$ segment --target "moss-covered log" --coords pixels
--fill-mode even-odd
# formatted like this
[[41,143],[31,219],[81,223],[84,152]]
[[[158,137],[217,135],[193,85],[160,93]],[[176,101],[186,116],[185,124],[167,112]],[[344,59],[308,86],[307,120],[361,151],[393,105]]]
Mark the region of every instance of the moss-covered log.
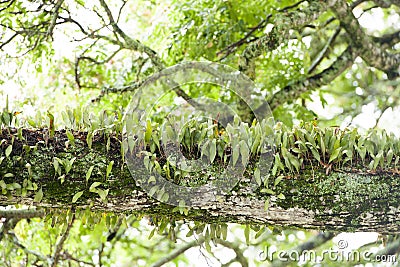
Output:
[[[56,132],[53,138],[49,138],[48,130],[35,131],[31,130],[3,130],[0,137],[1,143],[0,185],[2,190],[0,197],[0,205],[24,204],[47,208],[64,209],[73,206],[77,209],[90,207],[93,211],[102,211],[154,215],[163,215],[173,218],[209,222],[235,222],[284,226],[293,226],[301,228],[342,231],[376,231],[384,233],[400,233],[400,224],[398,220],[400,213],[400,174],[394,169],[372,171],[346,168],[327,170],[305,162],[299,173],[287,173],[279,184],[271,189],[282,194],[280,196],[263,193],[259,190],[251,194],[246,188],[246,182],[242,182],[221,200],[192,207],[186,216],[173,211],[173,207],[159,202],[150,197],[137,186],[134,179],[120,156],[120,140],[111,137],[107,146],[107,138],[95,136],[90,149],[87,144],[86,133],[74,132],[74,142],[70,143],[65,131]],[[89,188],[95,182],[102,182],[97,188],[109,193],[103,201],[96,192],[90,192]],[[111,173],[107,176],[106,171],[111,161],[115,161]],[[78,191],[83,193],[73,205],[72,198]],[[93,169],[91,176],[86,181],[88,170]],[[62,162],[74,162],[68,167]],[[265,211],[266,201],[269,205]]]

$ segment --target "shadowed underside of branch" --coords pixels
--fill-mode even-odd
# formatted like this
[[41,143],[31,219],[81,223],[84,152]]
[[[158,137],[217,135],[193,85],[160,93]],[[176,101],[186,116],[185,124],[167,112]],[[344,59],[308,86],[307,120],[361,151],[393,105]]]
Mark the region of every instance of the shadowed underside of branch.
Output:
[[[287,173],[277,185],[273,186],[274,177],[270,176],[270,188],[277,193],[272,195],[257,190],[253,192],[246,186],[249,181],[245,179],[221,199],[203,203],[203,199],[193,200],[194,205],[185,216],[173,211],[173,207],[159,202],[151,197],[135,184],[135,180],[124,164],[120,155],[120,140],[111,138],[109,151],[107,151],[104,138],[95,137],[91,149],[86,145],[86,133],[75,133],[75,145],[66,148],[65,143],[68,139],[65,132],[57,132],[53,140],[43,141],[43,135],[46,131],[24,131],[23,135],[25,139],[23,143],[15,139],[12,151],[1,165],[3,195],[0,196],[1,205],[23,204],[60,210],[70,207],[81,209],[89,207],[94,211],[102,211],[165,216],[177,219],[211,222],[233,222],[297,227],[307,229],[319,229],[341,231],[374,231],[386,233],[399,233],[400,229],[396,219],[400,216],[399,204],[400,200],[400,175],[395,169],[369,171],[356,168],[333,168],[329,173],[324,169],[306,162],[299,173]],[[56,156],[60,161],[75,159],[71,169],[61,181],[55,171],[53,162]],[[97,189],[108,190],[107,196],[103,202],[97,193],[89,191],[89,187],[95,182],[101,182]],[[72,197],[79,191],[84,192],[76,203],[72,204]],[[1,137],[6,142],[11,142],[11,136],[4,131]],[[110,174],[106,175],[106,170],[112,160],[114,165]],[[92,174],[87,182],[86,175],[89,168],[93,167]],[[28,154],[27,145],[31,148]],[[4,184],[8,185],[5,190]]]

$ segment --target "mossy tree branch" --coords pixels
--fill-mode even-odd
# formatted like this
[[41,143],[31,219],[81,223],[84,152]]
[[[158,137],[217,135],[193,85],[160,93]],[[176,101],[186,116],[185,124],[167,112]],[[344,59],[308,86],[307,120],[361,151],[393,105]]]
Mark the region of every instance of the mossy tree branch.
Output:
[[[372,158],[354,163],[351,168],[341,164],[336,165],[325,163],[321,154],[321,163],[311,159],[305,159],[298,171],[281,171],[280,182],[274,186],[275,175],[271,173],[268,185],[270,189],[282,195],[284,198],[257,190],[251,193],[245,179],[236,186],[231,193],[225,195],[222,201],[212,201],[204,204],[201,199],[194,199],[192,203],[197,203],[184,215],[173,211],[174,207],[161,203],[150,197],[139,187],[135,184],[135,180],[124,164],[120,155],[120,140],[111,137],[108,152],[105,138],[95,136],[91,149],[86,143],[86,134],[75,132],[75,145],[66,147],[65,143],[68,139],[65,132],[56,132],[53,140],[42,141],[46,131],[31,131],[23,130],[24,141],[18,140],[16,132],[8,134],[6,130],[1,134],[3,158],[0,171],[3,193],[0,197],[1,205],[23,204],[60,210],[70,207],[81,209],[89,208],[95,211],[119,212],[160,216],[165,216],[178,220],[191,220],[209,222],[235,222],[253,224],[263,224],[335,231],[375,231],[385,233],[399,233],[400,228],[396,220],[400,214],[399,204],[400,196],[400,174],[394,166],[369,171],[366,167]],[[56,173],[53,163],[56,156],[61,161],[75,159],[72,168],[61,180]],[[109,192],[107,198],[102,201],[97,193],[90,192],[89,188],[93,182],[101,182],[100,188]],[[115,161],[111,174],[107,177],[106,171],[110,161]],[[84,192],[75,204],[71,203],[73,196],[80,191]],[[93,167],[93,171],[88,182],[85,178],[89,167]],[[4,152],[14,138],[12,151]],[[270,204],[265,211],[266,200]],[[6,158],[3,153],[10,153]]]

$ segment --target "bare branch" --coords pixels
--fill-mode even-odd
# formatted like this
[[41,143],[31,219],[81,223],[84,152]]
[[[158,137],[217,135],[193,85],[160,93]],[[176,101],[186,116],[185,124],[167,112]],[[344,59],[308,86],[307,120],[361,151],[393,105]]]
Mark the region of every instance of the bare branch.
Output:
[[5,41],[0,45],[0,49],[4,49],[2,48],[7,45],[9,43],[16,37],[18,36],[18,33],[14,33],[9,39]]
[[0,210],[0,218],[13,219],[25,219],[39,217],[43,217],[45,214],[43,210],[25,209],[20,209],[16,210]]
[[243,38],[236,42],[231,44],[218,52],[217,51],[217,56],[223,55],[220,60],[222,60],[232,53],[239,47],[244,44],[248,43],[253,42],[259,38],[255,37],[253,39],[249,39],[253,33],[257,30],[262,28],[265,27],[265,26],[272,15],[270,14],[256,26],[251,28],[251,29]]
[[[139,42],[139,41],[132,38],[125,33],[118,25],[114,19],[111,11],[108,6],[105,2],[105,0],[99,0],[101,5],[105,11],[112,27],[115,33],[122,37],[125,43],[124,43],[123,47],[127,49],[134,50],[144,53],[148,56],[157,70],[159,71],[165,68],[165,65],[159,57],[155,51]],[[181,97],[191,105],[195,107],[200,107],[200,105],[182,90],[176,82],[171,81],[171,86],[177,95]]]
[[122,10],[126,4],[128,2],[126,0],[122,0],[123,3],[122,4],[120,8],[119,7],[118,17],[117,15],[117,20],[115,21],[119,22],[122,12]]
[[79,264],[83,264],[95,267],[96,265],[94,263],[86,261],[79,259],[76,258],[72,256],[69,252],[66,251],[64,252],[59,256],[63,259],[66,260],[70,260],[78,263]]
[[100,101],[102,97],[103,97],[107,94],[112,93],[119,93],[132,92],[139,88],[144,82],[135,82],[131,84],[126,86],[115,88],[117,87],[113,87],[103,88],[99,96],[94,99],[91,100],[91,102],[96,102]]
[[10,7],[15,1],[16,0],[11,0],[13,1],[4,1],[0,2],[0,4],[8,3],[5,7],[0,9],[0,12],[2,12]]
[[177,257],[182,254],[187,250],[193,247],[195,247],[201,245],[205,240],[206,239],[202,236],[196,240],[194,240],[176,249],[171,253],[165,257],[162,258],[151,266],[154,267],[159,267],[171,261]]
[[[217,56],[224,55],[219,59],[222,60],[232,53],[238,48],[244,44],[248,44],[253,42],[259,39],[259,37],[255,37],[251,39],[249,39],[253,34],[255,31],[264,28],[267,24],[269,20],[272,16],[272,14],[269,14],[266,18],[262,20],[259,24],[254,27],[252,27],[250,31],[242,38],[238,41],[231,44],[218,52],[217,51]],[[279,10],[276,11],[278,12],[284,12],[290,9],[294,8],[298,6],[302,3],[306,1],[307,0],[302,0],[294,4],[283,8]]]
[[[95,59],[91,57],[85,56],[79,56],[75,61],[75,66],[74,70],[75,76],[75,82],[76,82],[79,89],[79,90],[83,87],[81,84],[80,80],[79,63],[82,61],[87,61],[91,62],[96,65],[101,65],[107,62],[108,62],[122,50],[122,48],[120,47],[114,51],[110,56],[105,59],[100,61]],[[96,40],[95,43],[97,42]]]

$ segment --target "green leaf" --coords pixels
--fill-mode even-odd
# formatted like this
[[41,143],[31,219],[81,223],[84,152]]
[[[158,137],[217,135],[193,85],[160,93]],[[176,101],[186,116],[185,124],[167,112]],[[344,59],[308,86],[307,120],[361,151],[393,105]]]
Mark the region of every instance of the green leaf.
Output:
[[153,183],[157,182],[156,181],[156,180],[155,176],[150,176],[147,182],[148,184]]
[[186,207],[185,200],[181,199],[178,204],[178,207]]
[[[390,149],[387,153],[386,158],[388,166],[390,166],[391,163],[393,159],[393,156],[394,154],[392,149]],[[1,160],[0,162],[1,164]]]
[[279,199],[283,199],[281,200],[285,199],[285,197],[281,192],[277,197]]
[[147,170],[150,170],[150,166],[151,168],[150,164],[150,160],[149,156],[145,156],[143,159],[144,163],[144,167],[145,166]]
[[107,180],[111,172],[113,167],[114,161],[111,161],[108,165],[106,171],[106,178]]
[[336,159],[337,159],[337,158],[339,155],[342,148],[340,147],[338,148],[336,148],[330,156],[329,163],[330,163]]
[[226,224],[222,224],[221,227],[222,239],[225,240],[226,240],[227,236],[228,225]]
[[269,203],[270,205],[269,200],[268,198],[267,201],[266,199],[264,205],[264,209],[266,212],[269,208]]
[[277,177],[274,182],[274,186],[277,186],[284,177],[285,176],[281,175]]
[[216,141],[217,140],[213,139],[210,145],[210,162],[213,162],[215,158],[216,154]]
[[325,157],[326,150],[324,141],[322,137],[322,134],[320,137],[320,147],[323,157]]
[[60,170],[59,166],[60,164],[64,164],[62,160],[56,157],[54,157],[53,160],[53,164],[55,168],[57,171]]
[[250,225],[246,225],[245,228],[244,233],[247,246],[248,245],[250,245]]
[[208,140],[204,142],[202,146],[201,153],[201,159],[204,155],[208,155],[209,150],[207,150],[209,144],[209,140]]
[[239,157],[239,144],[237,144],[233,149],[232,154],[233,166],[235,166],[237,161]]
[[87,134],[86,141],[89,148],[90,149],[92,148],[93,134],[94,133],[90,132]]
[[267,188],[262,189],[260,191],[261,193],[265,193],[273,195],[276,193],[272,190]]
[[149,240],[153,237],[155,232],[157,228],[158,227],[154,227],[152,231],[150,233],[148,237]]
[[102,201],[105,201],[109,191],[109,189],[104,190],[100,189],[98,189],[96,190]]
[[70,159],[66,165],[65,163],[65,168],[66,174],[68,174],[72,168],[73,164],[76,159],[76,157],[72,158],[71,161]]
[[261,226],[261,229],[256,233],[255,238],[256,239],[260,237],[265,231],[266,229],[264,225],[262,228]]
[[81,197],[84,192],[85,191],[80,191],[78,192],[74,195],[72,199],[72,203],[76,203],[77,200]]
[[10,145],[6,148],[5,152],[5,156],[8,158],[10,155],[12,151],[12,145]]
[[94,168],[94,166],[91,166],[87,172],[86,173],[86,183],[88,183],[88,181],[90,178],[92,174],[92,172]]
[[62,175],[57,178],[62,181],[60,181],[61,183],[62,184],[63,184],[65,180],[65,175]]
[[97,187],[102,184],[100,183],[102,182],[93,182],[90,187],[89,190],[91,192],[95,192],[96,190],[95,191],[96,187]]
[[43,194],[42,187],[35,193],[34,200],[32,201],[37,202],[41,202],[42,198],[43,198]]
[[66,134],[68,139],[72,145],[75,145],[75,138],[73,134],[68,130],[67,129]]
[[299,172],[300,167],[300,163],[299,159],[294,156],[294,155],[289,152],[287,152],[287,157],[291,165],[295,167],[296,171]]
[[317,150],[313,147],[310,147],[310,149],[315,159],[317,159],[318,163],[319,162],[321,161],[320,156],[320,155]]
[[152,196],[158,191],[159,187],[160,186],[156,185],[154,186],[149,190],[148,194],[151,196]]
[[247,143],[246,144],[245,140],[241,140],[239,143],[240,147],[240,151],[242,162],[242,164],[245,168],[248,162],[250,153]]
[[169,194],[166,192],[164,192],[160,199],[161,202],[165,202],[168,201],[169,197]]
[[144,135],[145,139],[145,142],[148,143],[150,142],[152,132],[152,128],[150,120],[147,120],[146,126],[145,137]]

